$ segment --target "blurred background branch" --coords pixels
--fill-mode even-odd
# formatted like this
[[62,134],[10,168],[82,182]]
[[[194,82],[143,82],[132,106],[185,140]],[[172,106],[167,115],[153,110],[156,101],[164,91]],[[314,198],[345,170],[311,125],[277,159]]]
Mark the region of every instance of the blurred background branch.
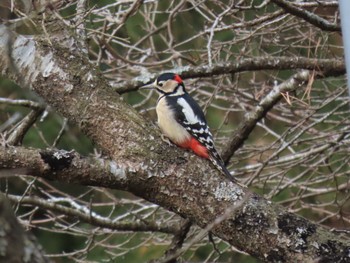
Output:
[[0,228],[1,234],[0,239],[2,252],[0,256],[0,260],[4,262],[23,262],[23,260],[29,261],[34,263],[38,263],[51,262],[46,256],[45,258],[44,252],[41,247],[37,242],[36,238],[30,233],[26,232],[14,214],[12,210],[10,202],[7,199],[4,194],[1,193],[0,196]]

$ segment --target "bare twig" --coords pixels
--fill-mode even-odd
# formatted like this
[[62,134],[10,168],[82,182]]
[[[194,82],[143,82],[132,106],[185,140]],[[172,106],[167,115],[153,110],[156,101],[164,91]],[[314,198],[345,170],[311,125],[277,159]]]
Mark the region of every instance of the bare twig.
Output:
[[168,226],[161,223],[143,220],[138,222],[126,220],[124,221],[116,221],[112,218],[102,216],[81,205],[77,205],[70,207],[60,204],[65,202],[72,203],[73,201],[69,199],[53,198],[48,200],[35,197],[24,197],[12,195],[8,195],[9,200],[17,204],[28,204],[40,207],[41,209],[54,211],[66,216],[80,218],[78,219],[82,221],[90,224],[96,226],[108,229],[122,231],[145,232],[159,232],[169,234],[175,234],[179,233],[179,229],[175,226]]
[[[319,71],[319,74],[327,76],[336,76],[345,74],[345,66],[344,61],[336,59],[311,59],[303,57],[297,57],[293,58],[287,57],[256,57],[254,58],[244,58],[234,62],[219,63],[212,66],[202,66],[187,68],[179,68],[174,71],[179,74],[181,74],[182,79],[205,77],[209,77],[226,74],[231,74],[248,71],[271,70],[277,69],[281,70],[302,69],[314,70]],[[118,93],[123,93],[134,90],[152,81],[155,75],[151,75],[147,76],[142,76],[139,81],[137,78],[134,80],[114,85],[114,87]]]
[[170,261],[177,258],[184,253],[193,245],[198,242],[202,239],[216,226],[225,220],[226,220],[231,217],[234,212],[241,207],[244,202],[244,199],[240,201],[235,205],[226,209],[224,213],[216,218],[214,221],[209,224],[202,230],[196,235],[189,240],[188,241],[182,248],[169,255],[164,259],[158,262],[161,263],[165,263],[172,262]]
[[291,78],[277,86],[273,87],[273,88],[259,103],[251,112],[246,113],[244,119],[241,124],[234,133],[230,140],[227,144],[227,148],[223,151],[222,156],[227,163],[237,149],[242,145],[252,131],[256,125],[261,119],[265,117],[266,113],[281,99],[284,92],[289,92],[294,90],[298,88],[307,81],[310,75],[308,71],[302,71],[295,74]]
[[23,139],[27,132],[36,121],[39,116],[41,115],[44,110],[44,108],[37,110],[32,110],[27,116],[23,118],[19,124],[11,133],[8,139],[7,140],[7,144],[16,146],[22,144]]
[[169,247],[166,251],[164,256],[165,257],[153,262],[175,263],[176,263],[176,258],[172,257],[172,255],[177,253],[176,252],[180,249],[181,249],[185,241],[185,239],[192,225],[191,221],[187,219],[184,219],[182,223],[181,227],[178,232],[174,235],[172,242]]
[[34,101],[29,100],[17,99],[1,98],[0,96],[0,103],[11,105],[21,106],[30,108],[34,110],[40,110],[45,106],[41,104]]
[[320,28],[320,29],[328,31],[336,31],[340,32],[341,30],[340,24],[332,23],[318,16],[317,15],[302,8],[294,5],[294,4],[288,1],[282,0],[272,0],[272,3],[273,2],[285,10],[289,13],[303,19],[313,25]]

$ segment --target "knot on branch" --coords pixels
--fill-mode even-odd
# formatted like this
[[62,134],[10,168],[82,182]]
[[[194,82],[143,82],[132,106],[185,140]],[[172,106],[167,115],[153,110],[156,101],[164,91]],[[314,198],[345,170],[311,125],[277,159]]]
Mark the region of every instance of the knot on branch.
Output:
[[40,152],[41,157],[44,162],[49,165],[50,169],[55,171],[62,170],[69,167],[70,166],[75,155],[75,151],[55,150],[44,150]]
[[308,248],[307,247],[308,237],[312,235],[316,232],[316,226],[313,224],[302,218],[297,218],[297,219],[291,214],[287,213],[282,215],[278,218],[278,228],[289,237],[296,241],[294,242],[295,246],[294,249],[297,251],[303,251]]

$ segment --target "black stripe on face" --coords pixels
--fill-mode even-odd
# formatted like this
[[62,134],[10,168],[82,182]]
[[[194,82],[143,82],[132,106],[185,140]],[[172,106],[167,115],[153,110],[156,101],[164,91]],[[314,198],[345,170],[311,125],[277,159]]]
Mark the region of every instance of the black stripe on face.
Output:
[[164,94],[165,94],[167,93],[157,87],[156,89],[159,93]]
[[184,92],[185,92],[185,88],[183,84],[178,84],[180,85],[177,85],[173,92],[169,93],[172,94],[174,94],[178,91],[180,87],[182,87]]

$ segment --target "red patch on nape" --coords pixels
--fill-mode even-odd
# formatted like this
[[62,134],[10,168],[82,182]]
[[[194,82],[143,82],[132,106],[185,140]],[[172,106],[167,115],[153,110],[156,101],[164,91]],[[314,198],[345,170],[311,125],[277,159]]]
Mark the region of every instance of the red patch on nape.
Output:
[[194,138],[192,137],[191,139],[181,144],[179,144],[179,146],[186,149],[190,149],[197,155],[204,158],[208,159],[209,157],[208,151],[206,147],[201,144],[201,143]]
[[174,79],[176,81],[179,83],[182,83],[183,81],[179,75],[175,74]]

